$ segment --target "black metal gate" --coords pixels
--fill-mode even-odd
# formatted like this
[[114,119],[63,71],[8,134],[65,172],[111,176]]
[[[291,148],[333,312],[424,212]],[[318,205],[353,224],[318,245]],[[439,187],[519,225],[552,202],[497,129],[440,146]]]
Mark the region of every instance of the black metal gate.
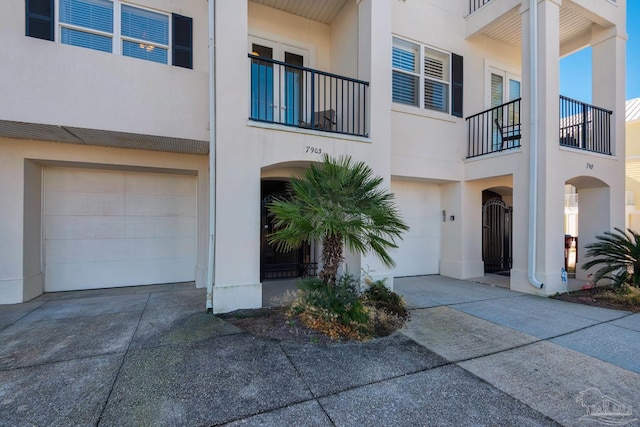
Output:
[[276,197],[281,197],[283,194],[272,194],[261,200],[261,280],[267,280],[296,278],[316,275],[317,267],[316,249],[314,244],[306,242],[298,249],[286,252],[279,252],[271,245],[267,242],[267,236],[274,231],[273,221],[268,211],[267,205]]
[[483,254],[484,268],[485,272],[498,272],[507,271],[512,268],[512,208],[508,206],[500,199],[494,198],[484,203],[483,208]]

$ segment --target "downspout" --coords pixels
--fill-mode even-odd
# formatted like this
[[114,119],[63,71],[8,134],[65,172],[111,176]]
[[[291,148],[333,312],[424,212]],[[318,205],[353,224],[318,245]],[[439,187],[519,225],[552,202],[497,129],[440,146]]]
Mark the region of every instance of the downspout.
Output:
[[215,80],[215,0],[208,0],[208,18],[209,40],[208,48],[209,60],[209,170],[209,230],[207,278],[206,310],[213,309],[213,292],[214,280],[215,260],[216,194],[216,137]]
[[538,109],[538,21],[537,0],[530,0],[530,67],[531,89],[530,93],[531,111],[530,144],[530,158],[529,205],[529,224],[528,273],[528,279],[531,285],[539,289],[543,288],[543,283],[537,280],[535,276],[536,270],[537,248],[537,214],[538,210],[537,203],[538,155],[538,122],[539,120]]

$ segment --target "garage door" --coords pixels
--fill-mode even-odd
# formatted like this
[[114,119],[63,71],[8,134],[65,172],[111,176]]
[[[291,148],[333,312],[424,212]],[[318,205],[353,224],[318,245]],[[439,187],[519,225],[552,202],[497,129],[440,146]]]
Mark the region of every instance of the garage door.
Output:
[[399,248],[391,255],[398,266],[393,273],[395,277],[435,274],[439,274],[440,248],[440,223],[441,219],[440,198],[440,190],[438,185],[425,183],[392,180],[391,188],[395,195],[395,200],[405,222],[410,226],[410,230],[403,235],[403,240],[399,242]]
[[195,278],[195,242],[196,176],[143,173],[137,172],[59,168],[46,168],[44,184],[44,212],[45,288],[46,292],[190,281]]

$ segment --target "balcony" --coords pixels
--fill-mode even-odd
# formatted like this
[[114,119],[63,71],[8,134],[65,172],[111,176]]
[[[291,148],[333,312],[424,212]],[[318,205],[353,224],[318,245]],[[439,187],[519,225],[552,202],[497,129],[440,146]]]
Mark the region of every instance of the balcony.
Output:
[[500,152],[520,147],[521,143],[521,127],[520,112],[521,98],[517,99],[466,118],[468,141],[467,158],[471,158],[492,153]]
[[469,12],[470,16],[472,14],[486,4],[492,1],[493,0],[469,0]]
[[[566,147],[601,154],[611,155],[611,121],[612,111],[594,106],[562,96],[560,96],[560,115],[559,146]],[[471,158],[521,147],[521,122],[520,111],[521,99],[517,99],[466,118],[468,139],[467,158]]]
[[366,121],[367,91],[370,83],[350,78],[249,54],[251,82],[250,93],[250,120],[330,133],[351,135],[363,137],[368,137],[368,125]]
[[592,152],[611,155],[611,121],[612,111],[593,106],[560,95],[560,146],[567,147]]

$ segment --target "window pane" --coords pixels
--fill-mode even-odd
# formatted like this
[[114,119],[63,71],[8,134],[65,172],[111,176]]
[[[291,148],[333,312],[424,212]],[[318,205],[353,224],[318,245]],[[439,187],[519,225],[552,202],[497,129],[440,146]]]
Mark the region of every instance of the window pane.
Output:
[[504,95],[503,94],[503,76],[491,73],[491,107],[495,107],[503,104]]
[[62,28],[61,39],[61,43],[83,47],[106,52],[112,52],[112,38],[105,36],[93,34],[66,28]]
[[122,48],[122,54],[126,56],[138,58],[160,63],[167,63],[167,56],[168,54],[166,49],[155,47],[151,45],[147,45],[142,43],[131,42],[124,40]]
[[449,69],[450,55],[445,53],[425,48],[425,53],[424,66],[425,76],[447,82],[450,80],[450,73]]
[[419,59],[419,46],[409,42],[393,38],[392,61],[392,66],[395,68],[415,73],[419,73],[418,63]]
[[521,85],[519,81],[514,80],[510,79],[509,82],[509,101],[514,100],[520,98],[521,94]]
[[408,104],[418,106],[418,97],[419,77],[408,75],[397,71],[393,71],[392,78],[392,97],[394,102]]
[[252,43],[252,55],[254,55],[270,59],[273,59],[273,49],[269,47],[262,46],[254,43],[253,45]]
[[106,0],[60,0],[60,22],[74,25],[113,34],[113,2]]
[[424,97],[425,95],[425,108],[444,112],[448,114],[449,108],[449,88],[447,84],[426,79],[425,82]]
[[121,14],[121,31],[123,36],[149,41],[160,44],[168,45],[168,16],[158,13],[125,5],[122,5]]

